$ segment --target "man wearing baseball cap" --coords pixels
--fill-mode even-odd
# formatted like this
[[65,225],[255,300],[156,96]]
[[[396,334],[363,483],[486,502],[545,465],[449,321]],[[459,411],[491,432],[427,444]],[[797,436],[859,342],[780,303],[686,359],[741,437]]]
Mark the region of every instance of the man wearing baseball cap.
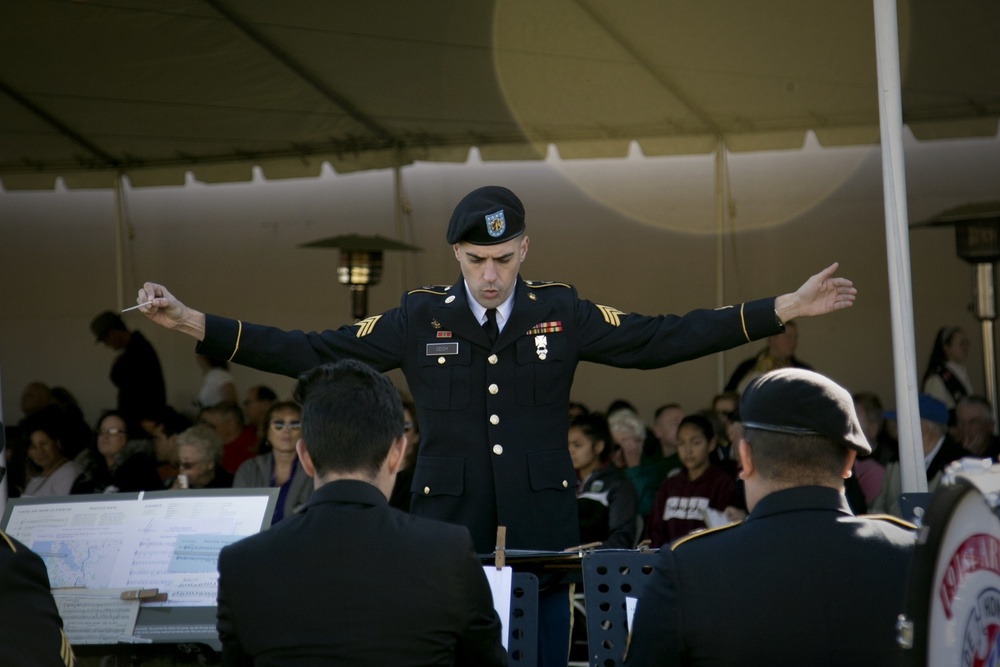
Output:
[[661,550],[653,573],[639,599],[626,665],[736,664],[755,665],[891,665],[900,659],[895,641],[895,621],[903,609],[915,534],[912,525],[890,517],[853,516],[843,494],[856,454],[871,451],[857,418],[850,393],[829,379],[805,369],[780,369],[751,381],[739,405],[745,433],[738,445],[749,513],[745,522],[692,534]]
[[[137,295],[142,311],[155,322],[195,336],[199,353],[294,377],[319,364],[353,357],[383,371],[401,367],[414,400],[421,429],[421,449],[413,476],[411,513],[468,526],[478,553],[494,552],[497,526],[506,526],[507,548],[561,550],[579,543],[574,473],[566,445],[566,416],[575,369],[580,360],[631,368],[658,368],[723,350],[776,333],[792,318],[826,313],[851,306],[857,293],[850,280],[834,276],[836,263],[812,277],[793,293],[680,316],[645,316],[586,301],[567,283],[524,281],[519,274],[529,247],[523,202],[508,188],[487,185],[468,194],[457,204],[445,234],[462,272],[455,284],[427,286],[404,294],[399,307],[351,325],[318,333],[289,332],[202,313],[185,306],[160,284],[146,283]],[[568,629],[569,597],[562,601]],[[568,636],[561,649],[563,666],[568,648]]]
[[[937,487],[944,469],[949,463],[963,457],[972,455],[948,434],[949,410],[945,403],[928,394],[919,394],[918,399],[918,408],[920,420],[920,435],[923,452],[925,456],[924,463],[929,492],[933,492]],[[902,492],[902,482],[899,461],[892,461],[886,465],[879,493],[871,504],[869,511],[888,513],[898,517],[904,517],[899,499]],[[888,411],[885,415],[887,419],[896,419],[896,412]]]

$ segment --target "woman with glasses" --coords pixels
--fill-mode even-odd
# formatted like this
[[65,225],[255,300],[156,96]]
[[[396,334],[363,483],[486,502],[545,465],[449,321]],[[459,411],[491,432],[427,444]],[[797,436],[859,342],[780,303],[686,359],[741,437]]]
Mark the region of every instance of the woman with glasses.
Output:
[[236,472],[232,488],[249,488],[272,487],[280,489],[273,517],[272,524],[297,511],[303,506],[313,489],[312,481],[299,464],[295,446],[301,435],[301,407],[291,400],[273,403],[265,415],[266,434],[260,448],[263,453],[242,463]]
[[178,464],[179,472],[172,485],[172,489],[199,489],[232,488],[233,475],[221,467],[223,448],[222,441],[212,428],[202,425],[195,425],[183,431],[177,436]]
[[79,456],[77,463],[82,471],[73,486],[71,493],[104,493],[163,490],[163,483],[158,474],[156,460],[152,453],[152,445],[149,440],[141,439],[130,440],[124,417],[119,411],[107,411],[99,418],[93,444]]

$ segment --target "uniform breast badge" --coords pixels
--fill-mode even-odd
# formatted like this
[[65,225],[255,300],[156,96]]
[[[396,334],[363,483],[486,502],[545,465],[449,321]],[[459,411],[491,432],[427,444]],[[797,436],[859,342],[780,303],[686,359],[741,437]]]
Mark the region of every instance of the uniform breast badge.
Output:
[[431,326],[435,329],[440,329],[442,325],[436,319],[432,319],[431,324]]
[[536,354],[540,360],[546,360],[548,350],[547,347],[547,335],[536,335],[534,339],[536,348]]

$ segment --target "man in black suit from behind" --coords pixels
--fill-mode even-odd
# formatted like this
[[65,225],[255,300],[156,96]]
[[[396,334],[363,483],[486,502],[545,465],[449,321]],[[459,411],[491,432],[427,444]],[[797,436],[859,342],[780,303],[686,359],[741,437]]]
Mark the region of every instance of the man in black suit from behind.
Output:
[[225,665],[286,666],[339,665],[383,667],[387,665],[507,665],[507,657],[500,640],[501,625],[493,606],[489,586],[467,528],[412,516],[389,507],[387,500],[405,451],[403,412],[397,391],[387,379],[359,361],[347,360],[313,369],[300,378],[295,397],[303,404],[302,438],[296,445],[303,469],[314,478],[316,488],[304,508],[266,531],[223,548],[219,560],[218,626]]

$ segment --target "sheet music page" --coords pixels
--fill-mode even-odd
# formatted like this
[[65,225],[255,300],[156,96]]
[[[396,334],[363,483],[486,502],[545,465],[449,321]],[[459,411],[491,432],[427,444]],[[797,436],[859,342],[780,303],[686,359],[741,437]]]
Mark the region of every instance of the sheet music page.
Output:
[[9,519],[7,531],[41,556],[46,565],[53,588],[155,588],[168,595],[165,602],[142,602],[150,606],[215,606],[217,591],[217,558],[222,547],[259,531],[268,500],[267,496],[184,496],[179,494],[155,499],[128,499],[18,506]]
[[501,636],[504,648],[508,649],[508,638],[510,623],[510,605],[512,590],[512,582],[513,570],[509,565],[499,570],[493,565],[487,565],[483,568],[490,585],[494,606],[502,625]]
[[73,645],[98,644],[117,644],[120,638],[129,638],[133,634],[139,610],[139,600],[121,600],[121,593],[128,589],[108,589],[90,590],[79,588],[57,589],[52,591],[56,605],[63,622],[65,634]]

